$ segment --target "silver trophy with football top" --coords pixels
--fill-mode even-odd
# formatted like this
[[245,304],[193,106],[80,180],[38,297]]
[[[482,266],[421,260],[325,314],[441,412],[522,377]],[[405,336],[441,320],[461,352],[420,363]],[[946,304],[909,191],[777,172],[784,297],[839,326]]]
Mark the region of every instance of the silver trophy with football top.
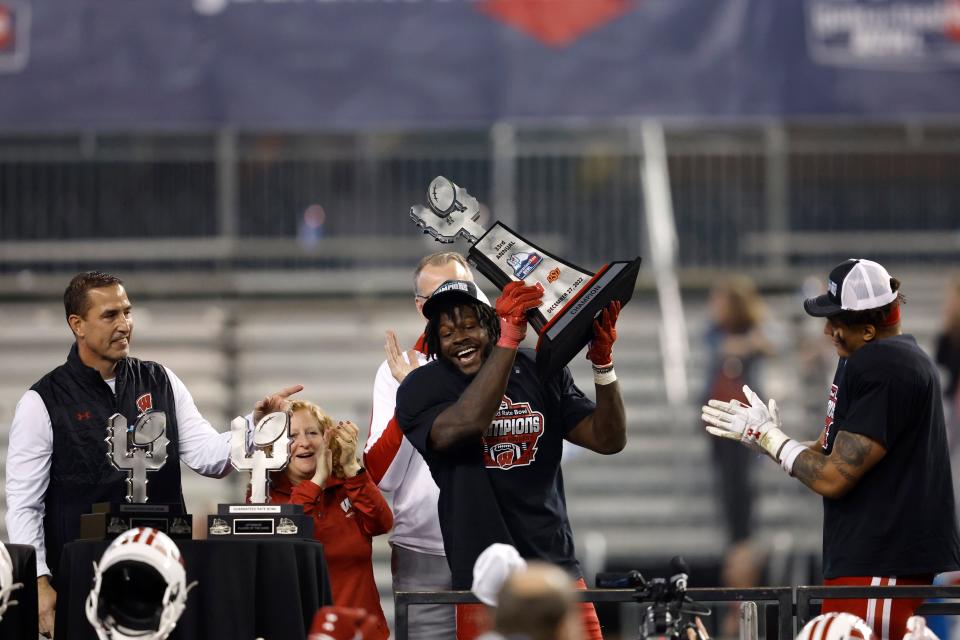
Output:
[[261,504],[267,502],[269,478],[267,473],[284,469],[288,463],[290,446],[289,429],[289,415],[284,412],[274,412],[263,417],[253,430],[252,448],[247,446],[247,422],[245,418],[236,417],[231,424],[231,448],[230,461],[236,470],[250,472],[250,503]]
[[80,537],[84,539],[110,539],[134,527],[147,526],[160,530],[175,538],[188,539],[192,538],[192,515],[185,513],[183,502],[171,503],[149,502],[147,490],[151,475],[164,467],[168,460],[168,447],[170,443],[167,431],[167,413],[150,408],[150,394],[138,398],[138,406],[142,411],[132,425],[120,412],[108,417],[106,431],[107,457],[113,468],[126,473],[125,484],[126,492],[121,501],[94,503],[90,512],[80,515]]
[[282,471],[288,464],[291,444],[290,431],[290,416],[285,412],[274,412],[263,417],[254,428],[250,439],[247,419],[236,417],[231,424],[231,463],[236,470],[250,473],[248,502],[241,504],[219,504],[217,514],[208,516],[208,533],[211,538],[224,536],[243,537],[263,537],[284,536],[310,540],[313,531],[312,518],[304,514],[303,506],[296,504],[269,504],[270,473]]
[[126,486],[127,490],[125,498],[128,503],[144,504],[148,501],[147,495],[148,473],[160,470],[167,461],[167,447],[169,443],[166,433],[166,413],[162,411],[148,410],[140,415],[132,427],[123,415],[116,413],[109,417],[107,431],[108,457],[113,466],[119,470],[127,472]]
[[528,285],[540,284],[545,289],[541,307],[527,313],[530,322],[538,334],[536,363],[541,374],[550,375],[566,365],[591,339],[593,320],[613,299],[625,305],[632,297],[641,261],[639,257],[629,261],[616,261],[605,264],[594,274],[553,255],[525,239],[502,223],[496,221],[488,230],[477,223],[481,203],[464,189],[445,177],[438,176],[428,185],[427,206],[417,205],[411,206],[410,215],[415,223],[439,242],[451,243],[459,236],[472,244],[467,255],[469,262],[500,289],[512,280],[522,280]]

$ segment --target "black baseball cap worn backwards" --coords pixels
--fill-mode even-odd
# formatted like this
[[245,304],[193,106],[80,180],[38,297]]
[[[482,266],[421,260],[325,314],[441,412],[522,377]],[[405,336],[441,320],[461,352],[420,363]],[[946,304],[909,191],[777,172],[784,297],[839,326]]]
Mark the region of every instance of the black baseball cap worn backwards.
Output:
[[804,310],[810,315],[816,317],[829,317],[845,311],[863,311],[882,307],[897,299],[897,293],[891,289],[890,276],[886,269],[878,263],[864,259],[848,259],[834,268],[828,276],[828,293],[804,300]]
[[479,302],[491,306],[487,297],[474,282],[459,280],[448,280],[441,284],[426,301],[422,308],[423,314],[428,320],[432,320],[434,316],[446,302],[459,299],[466,303]]

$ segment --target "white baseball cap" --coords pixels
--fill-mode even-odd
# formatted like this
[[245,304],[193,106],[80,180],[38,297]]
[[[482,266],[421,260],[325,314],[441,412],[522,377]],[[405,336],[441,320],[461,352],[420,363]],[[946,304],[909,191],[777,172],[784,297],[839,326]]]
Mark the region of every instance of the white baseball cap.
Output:
[[483,603],[492,607],[497,606],[497,596],[502,585],[509,575],[518,570],[526,568],[526,562],[515,548],[509,544],[495,543],[485,549],[478,557],[475,563],[473,573],[472,593]]
[[898,294],[891,287],[891,277],[885,268],[878,263],[864,259],[848,259],[833,269],[828,276],[828,293],[804,300],[804,309],[809,315],[817,317],[829,317],[845,311],[863,311],[882,307],[896,300]]

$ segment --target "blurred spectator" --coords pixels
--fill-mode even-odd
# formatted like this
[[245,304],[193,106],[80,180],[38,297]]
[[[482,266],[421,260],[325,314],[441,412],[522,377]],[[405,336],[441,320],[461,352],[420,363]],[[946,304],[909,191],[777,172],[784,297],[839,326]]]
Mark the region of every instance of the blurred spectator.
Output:
[[[761,370],[763,360],[776,351],[767,326],[767,310],[752,279],[745,275],[726,278],[715,284],[708,298],[709,323],[706,335],[708,358],[707,376],[703,397],[704,401],[710,398],[747,402],[741,387],[748,385],[754,389],[762,387]],[[723,560],[721,579],[723,586],[737,588],[757,586],[763,561],[750,538],[754,497],[751,478],[755,454],[735,442],[719,438],[710,438],[711,455],[719,501],[727,534],[728,547]],[[735,635],[737,631],[737,612],[735,607],[730,607],[721,621],[722,635]]]
[[513,545],[494,543],[481,553],[475,564],[471,591],[481,602],[489,607],[497,607],[497,595],[505,580],[514,572],[524,568],[528,565]]
[[[754,389],[761,388],[760,373],[762,361],[774,351],[773,342],[767,334],[765,323],[767,312],[753,281],[748,276],[734,276],[721,281],[714,286],[708,300],[709,324],[706,335],[708,354],[707,378],[703,395],[704,400],[711,398],[725,400],[736,399],[746,403],[742,388],[745,384]],[[753,503],[750,476],[753,454],[738,443],[710,437],[712,459],[717,478],[715,485],[719,491],[729,543],[738,543],[749,537]]]
[[[946,374],[943,386],[946,426],[952,473],[954,496],[960,496],[960,275],[955,275],[949,282],[945,292],[942,323],[936,342],[936,361],[943,369]],[[929,621],[931,629],[941,637],[955,637],[956,622],[952,616],[932,616]],[[951,585],[960,585],[960,572],[947,572],[938,576],[934,584]],[[960,507],[956,509],[960,518]]]
[[524,568],[518,569],[509,574],[499,591],[495,616],[495,630],[482,636],[477,640],[496,640],[522,637],[526,640],[583,640],[584,630],[575,593],[576,589],[575,583],[565,571],[558,567],[544,562],[533,561]]
[[334,603],[338,607],[361,608],[377,619],[376,630],[362,635],[367,640],[383,640],[389,637],[389,630],[381,605],[372,567],[372,537],[389,531],[393,522],[391,511],[378,489],[357,460],[359,429],[350,421],[334,423],[318,406],[310,402],[297,400],[291,403],[291,445],[290,460],[286,470],[271,474],[270,501],[279,504],[303,504],[305,513],[313,517],[314,537],[324,545]]
[[954,481],[954,495],[960,495],[960,430],[960,369],[960,276],[955,276],[948,285],[944,301],[942,327],[936,341],[936,363],[945,369],[947,375],[943,388],[945,403],[945,415],[947,426],[947,435]]
[[471,591],[486,607],[476,609],[471,611],[475,618],[471,623],[475,628],[482,630],[489,630],[492,626],[492,618],[496,611],[498,594],[505,581],[512,573],[526,568],[527,564],[513,545],[494,543],[485,549],[475,561]]

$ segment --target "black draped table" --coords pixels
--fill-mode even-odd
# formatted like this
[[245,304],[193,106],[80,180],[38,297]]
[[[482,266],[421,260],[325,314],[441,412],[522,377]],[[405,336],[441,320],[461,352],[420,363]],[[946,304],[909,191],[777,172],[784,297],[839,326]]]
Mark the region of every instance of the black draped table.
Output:
[[29,545],[6,544],[13,566],[14,581],[23,583],[23,587],[14,591],[10,599],[19,603],[8,608],[0,624],[0,640],[37,640],[38,612],[36,566],[36,555],[34,547]]
[[[230,540],[176,541],[186,565],[187,582],[198,581],[198,585],[190,591],[185,609],[169,639],[174,640],[255,640],[305,640],[314,614],[319,607],[332,602],[322,544],[313,541],[271,540]],[[57,578],[58,593],[56,627],[56,640],[96,640],[96,635],[85,614],[85,603],[93,582],[93,561],[98,562],[109,541],[78,541],[65,545]]]

